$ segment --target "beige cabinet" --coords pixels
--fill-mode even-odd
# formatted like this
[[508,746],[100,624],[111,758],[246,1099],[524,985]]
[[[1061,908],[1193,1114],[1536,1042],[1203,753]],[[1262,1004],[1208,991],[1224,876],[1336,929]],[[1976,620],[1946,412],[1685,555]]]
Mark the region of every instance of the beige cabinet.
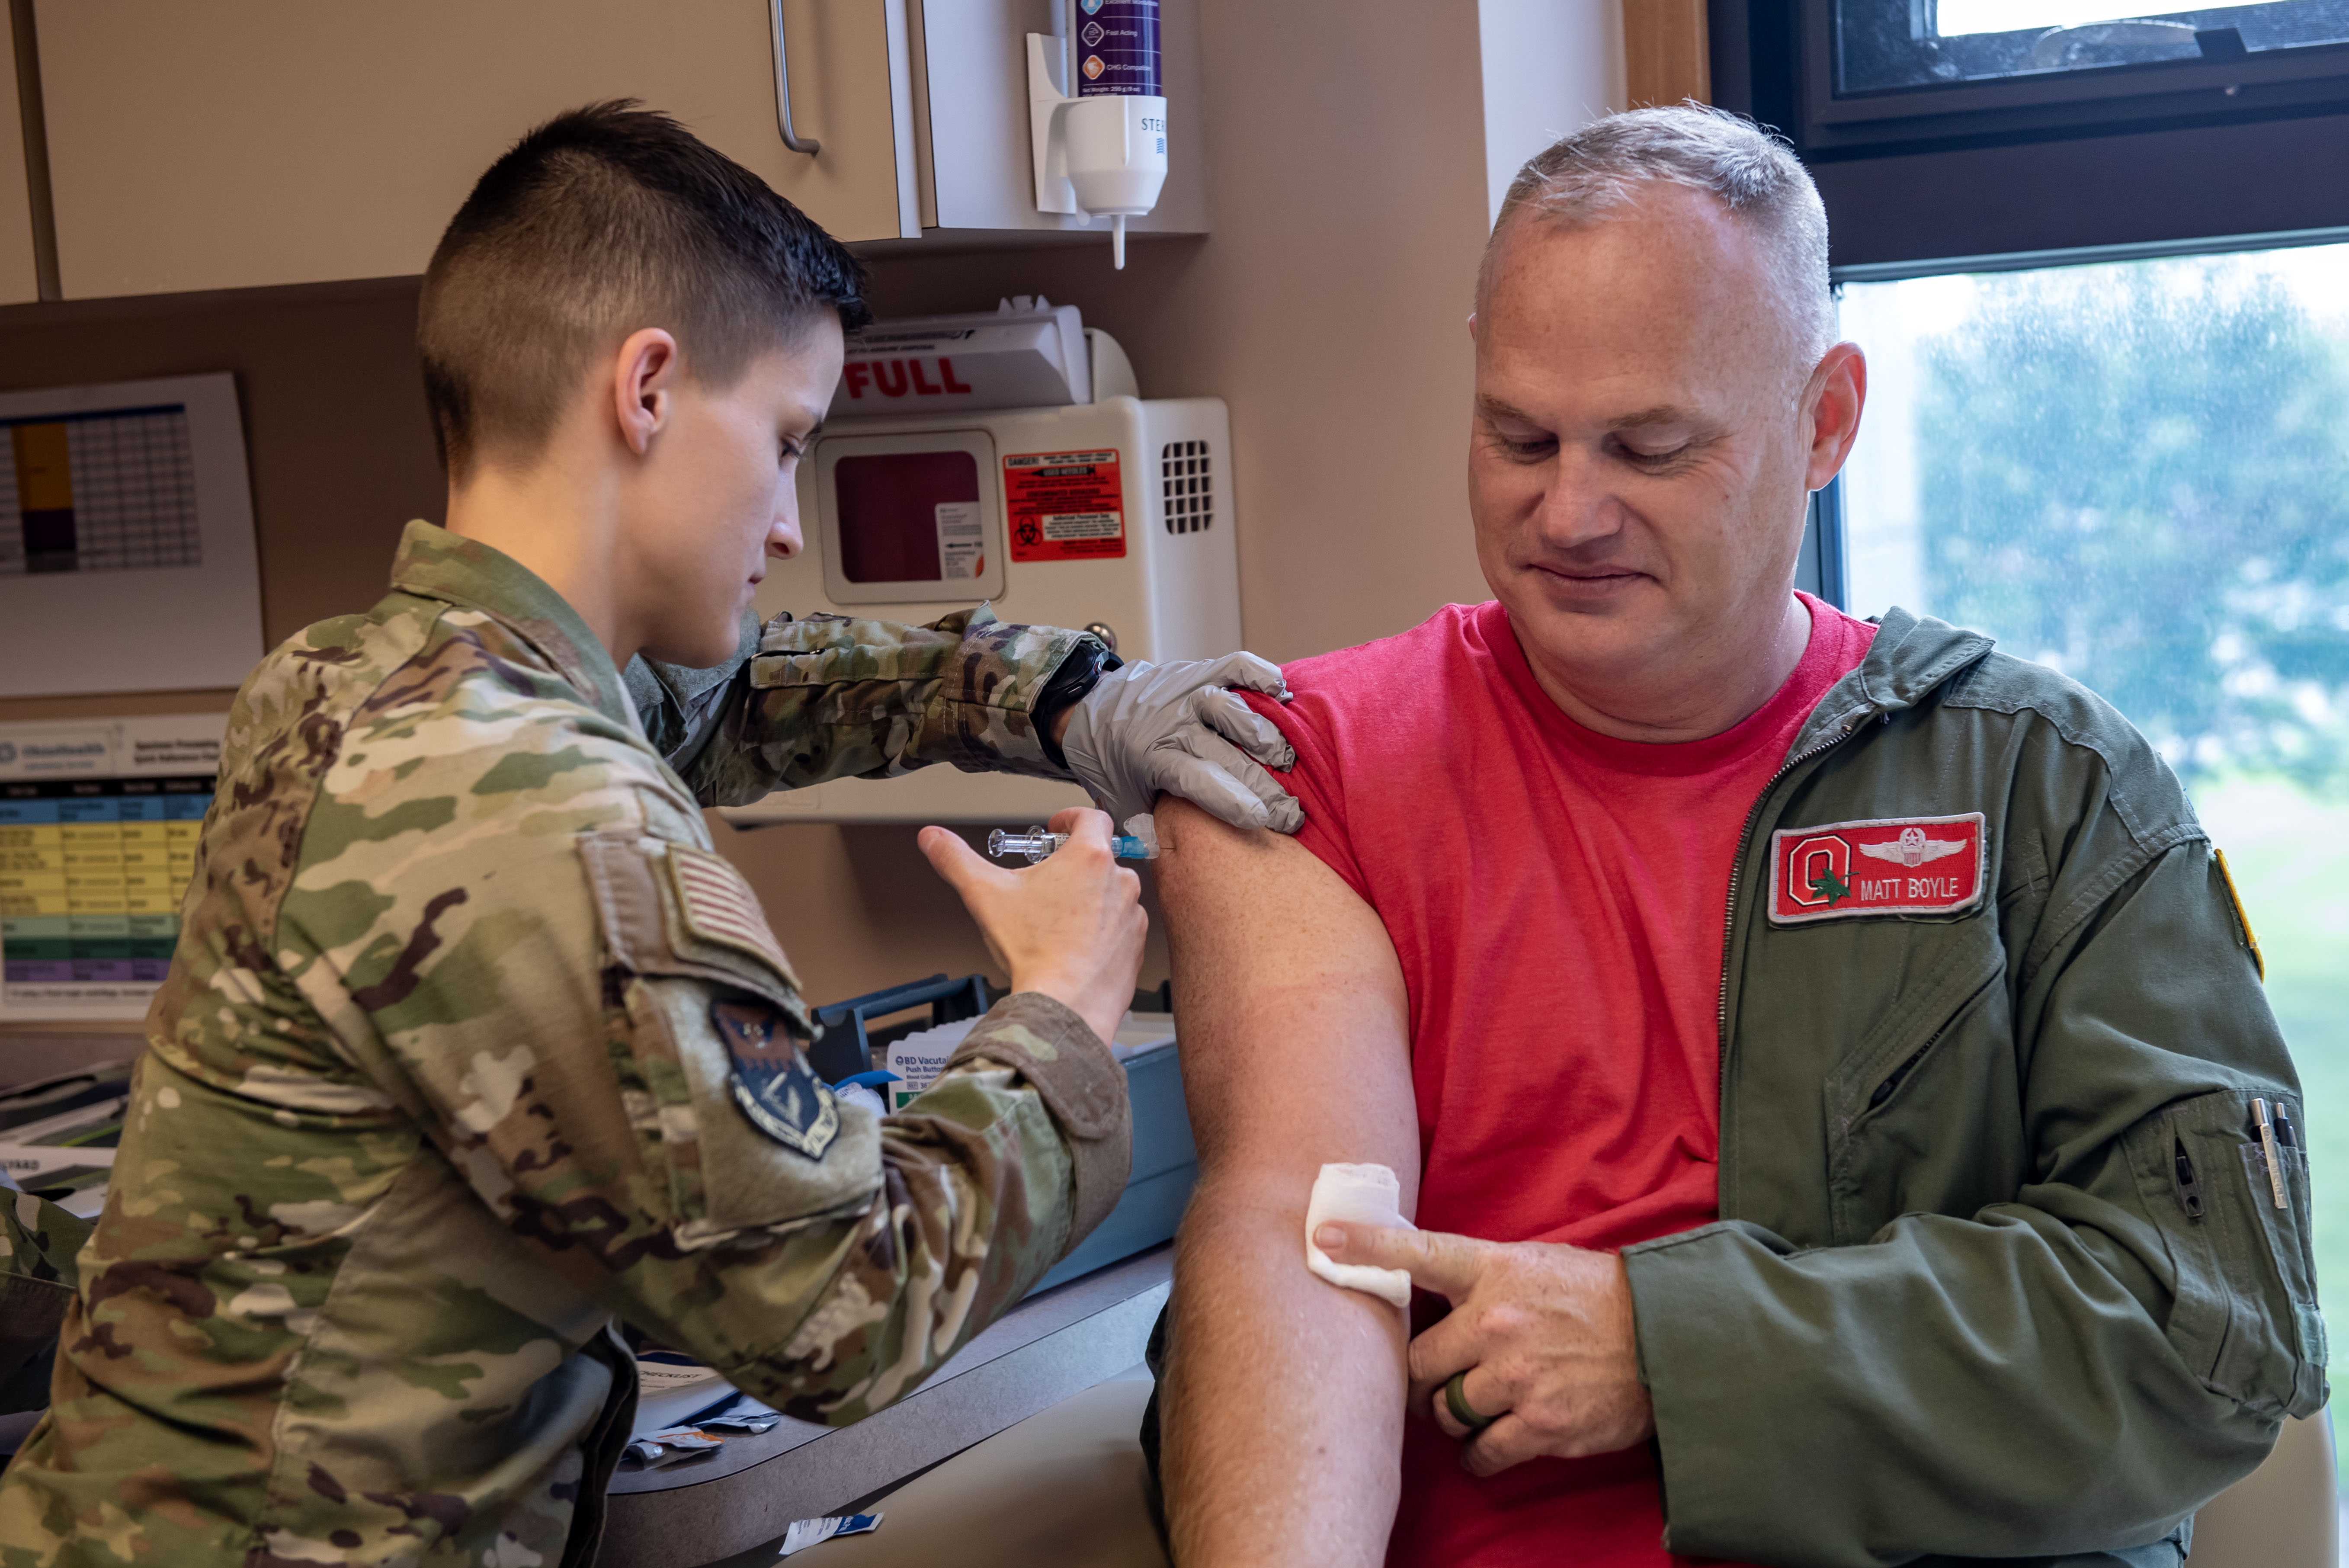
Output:
[[769,6],[761,0],[43,0],[36,3],[61,288],[68,299],[418,274],[477,175],[529,127],[569,107],[626,97],[670,112],[848,241],[917,234],[906,0],[782,0],[795,130],[822,146],[814,157],[787,150],[778,132]]
[[[474,178],[523,131],[565,108],[627,97],[672,113],[846,241],[963,242],[1065,236],[1068,243],[1106,243],[1100,230],[1034,207],[1026,35],[1050,32],[1062,0],[781,0],[795,133],[821,147],[814,155],[789,151],[778,131],[771,0],[36,0],[60,280],[67,298],[293,284],[419,273]],[[1164,30],[1171,171],[1155,213],[1133,223],[1135,233],[1200,233],[1206,227],[1197,20],[1190,3],[1169,7]]]
[[0,305],[26,302],[37,298],[34,241],[11,32],[0,16]]

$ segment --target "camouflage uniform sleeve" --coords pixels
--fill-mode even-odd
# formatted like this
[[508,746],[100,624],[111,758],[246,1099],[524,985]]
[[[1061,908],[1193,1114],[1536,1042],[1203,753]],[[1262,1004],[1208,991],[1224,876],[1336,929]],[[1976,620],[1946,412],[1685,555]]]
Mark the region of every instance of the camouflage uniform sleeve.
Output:
[[[695,844],[699,815],[641,752],[576,736],[513,739],[500,751],[564,763],[529,774],[455,748],[403,776],[398,795],[367,790],[315,813],[278,945],[316,952],[336,993],[323,1010],[361,1069],[418,1118],[479,1199],[549,1264],[611,1309],[798,1417],[847,1422],[894,1401],[1019,1298],[1112,1205],[1124,1179],[1129,1138],[1123,1070],[1075,1014],[1035,993],[1010,997],[973,1032],[952,1071],[906,1113],[885,1120],[833,1099],[809,1071],[801,1041],[812,1030],[796,982],[748,886],[723,859]],[[430,836],[384,832],[409,797],[459,798],[462,819]],[[467,772],[496,764],[512,774],[502,793]],[[409,760],[383,750],[369,761],[387,769]]]
[[690,777],[703,751],[723,721],[727,705],[746,684],[747,666],[758,651],[763,629],[754,615],[744,613],[735,654],[722,665],[703,669],[672,665],[636,656],[622,671],[624,684],[645,732],[658,753],[680,776]]
[[1002,623],[984,605],[921,627],[825,615],[797,620],[781,616],[745,639],[736,665],[702,672],[632,662],[627,682],[655,743],[705,805],[745,805],[776,789],[799,787],[839,777],[891,777],[942,761],[967,771],[1009,772],[1063,779],[1073,776],[1047,758],[1034,722],[1034,704],[1059,667],[1089,635],[1069,629]]

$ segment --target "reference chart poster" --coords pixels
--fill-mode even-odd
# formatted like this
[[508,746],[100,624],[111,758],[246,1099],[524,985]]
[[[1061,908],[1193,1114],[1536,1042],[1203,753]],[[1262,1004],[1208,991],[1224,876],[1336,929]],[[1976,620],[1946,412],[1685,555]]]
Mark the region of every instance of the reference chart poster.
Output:
[[0,420],[8,439],[0,444],[0,576],[196,566],[202,565],[202,536],[187,407],[179,404]]
[[0,695],[34,697],[237,688],[264,651],[258,565],[241,414],[234,379],[223,374],[0,392]]
[[0,1022],[139,1019],[167,971],[177,940],[181,903],[192,872],[196,843],[213,792],[224,725],[222,714],[56,724],[0,724]]

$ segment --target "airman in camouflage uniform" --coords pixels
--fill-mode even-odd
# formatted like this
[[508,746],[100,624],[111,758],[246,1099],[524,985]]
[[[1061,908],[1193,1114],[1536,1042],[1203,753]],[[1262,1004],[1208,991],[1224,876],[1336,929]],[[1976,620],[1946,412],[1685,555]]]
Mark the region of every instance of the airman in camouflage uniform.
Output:
[[[977,1026],[929,1094],[885,1123],[821,1089],[792,1041],[810,1028],[798,984],[741,878],[713,853],[694,794],[647,739],[608,655],[563,597],[499,551],[417,522],[403,539],[391,594],[367,615],[319,623],[271,654],[238,697],[171,980],[155,1004],[109,1196],[65,1323],[53,1410],[0,1482],[0,1564],[578,1563],[592,1552],[605,1482],[629,1428],[636,1387],[615,1314],[699,1357],[794,1416],[845,1423],[899,1397],[1021,1294],[1115,1203],[1128,1166],[1123,1075],[1082,1018],[1040,992],[1015,993]],[[982,611],[919,629],[829,618],[770,624],[747,666],[691,722],[725,726],[729,791],[898,771],[935,761],[1052,774],[1031,722],[1032,699],[1081,634],[994,623]]]

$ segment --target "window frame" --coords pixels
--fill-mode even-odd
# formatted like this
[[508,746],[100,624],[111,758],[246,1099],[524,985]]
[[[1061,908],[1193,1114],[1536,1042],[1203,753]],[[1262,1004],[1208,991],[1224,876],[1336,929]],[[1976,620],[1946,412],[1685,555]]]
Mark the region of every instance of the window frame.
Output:
[[[2349,228],[2349,182],[2299,177],[2292,171],[2349,167],[2349,76],[2243,85],[2232,97],[2217,86],[2059,103],[1971,109],[1828,125],[1812,122],[1804,26],[1833,0],[1707,0],[1713,102],[1781,131],[1810,169],[1827,207],[1835,264],[1878,265],[2141,244],[2163,244]],[[2142,78],[2147,67],[2114,67],[2116,76]],[[2200,71],[2214,62],[2176,62]]]
[[2069,70],[2007,80],[1896,87],[1846,98],[1835,93],[1836,0],[1789,0],[1797,32],[1797,104],[1803,123],[1799,143],[1821,151],[1930,139],[2132,125],[2144,119],[2223,119],[2251,105],[2349,109],[2349,42],[2255,54],[2228,61],[2197,58]]
[[1826,486],[1810,495],[1795,586],[1840,610],[1849,611],[1847,541],[1842,493],[1842,476],[1839,471]]
[[[1806,140],[1855,141],[1984,129],[1986,117],[1995,115],[2010,128],[2157,114],[2226,113],[2244,88],[2314,88],[2319,99],[2349,99],[2349,43],[2303,46],[2229,60],[2187,59],[2100,67],[2002,79],[1878,89],[1839,98],[1835,91],[1837,0],[1797,0]],[[2061,109],[2059,116],[2032,112]]]

